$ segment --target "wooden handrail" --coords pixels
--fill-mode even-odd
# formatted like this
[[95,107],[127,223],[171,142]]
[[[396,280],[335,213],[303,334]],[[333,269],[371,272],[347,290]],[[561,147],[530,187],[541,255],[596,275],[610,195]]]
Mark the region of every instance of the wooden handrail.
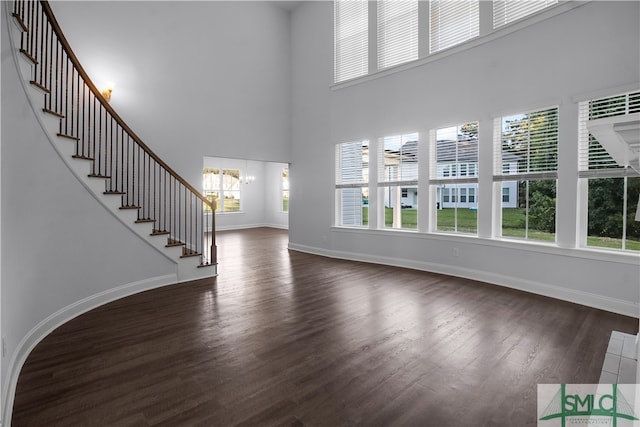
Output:
[[[90,78],[69,44],[47,0],[13,0],[14,9],[12,14],[21,30],[20,51],[33,65],[33,78],[30,83],[44,93],[44,112],[60,119],[58,136],[76,143],[76,154],[72,157],[93,162],[90,177],[105,180],[105,194],[121,196],[121,209],[134,209],[138,211],[137,222],[153,223],[152,236],[167,235],[167,246],[183,246],[182,256],[201,256],[202,265],[216,264],[215,225],[215,215],[216,203],[203,195],[183,178],[147,146],[117,113]],[[208,258],[205,249],[207,225],[205,206],[211,209],[211,244]]]
[[40,0],[43,10],[46,15],[64,50],[74,66],[84,81],[105,109],[145,152],[179,181],[183,185],[198,196],[201,200],[212,208],[212,212],[215,212],[215,202],[211,201],[205,197],[196,189],[176,172],[149,148],[142,140],[126,123],[118,114],[104,97],[101,92],[93,82],[81,64],[63,33],[48,1],[46,0]]

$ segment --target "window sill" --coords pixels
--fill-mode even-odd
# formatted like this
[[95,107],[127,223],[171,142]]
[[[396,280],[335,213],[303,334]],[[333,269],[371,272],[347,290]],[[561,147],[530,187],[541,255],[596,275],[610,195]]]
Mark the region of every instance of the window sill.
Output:
[[421,232],[410,230],[386,229],[374,229],[359,227],[333,226],[331,231],[343,233],[353,233],[384,237],[386,239],[393,237],[453,242],[463,244],[477,245],[539,253],[570,257],[637,265],[640,261],[640,253],[636,252],[617,250],[598,249],[590,247],[564,248],[548,242],[500,238],[482,238],[475,235],[465,234],[452,234],[433,232]]

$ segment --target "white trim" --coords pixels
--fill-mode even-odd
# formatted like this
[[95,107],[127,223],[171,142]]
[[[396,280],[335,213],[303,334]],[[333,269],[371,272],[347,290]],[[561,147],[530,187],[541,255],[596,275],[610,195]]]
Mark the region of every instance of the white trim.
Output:
[[634,92],[640,90],[640,81],[630,83],[615,87],[596,90],[574,96],[571,99],[572,102],[577,104],[578,103],[606,97],[618,96],[618,95],[630,92]]
[[336,251],[290,243],[288,247],[291,250],[339,259],[379,264],[431,272],[475,280],[562,300],[616,313],[632,317],[638,317],[638,304],[622,300],[571,289],[562,288],[557,286],[489,272],[470,269],[458,266],[438,264],[428,262],[350,252]]
[[216,225],[216,231],[227,231],[248,229],[259,228],[274,228],[279,229],[288,230],[288,225],[277,224],[267,223],[259,223],[257,224],[248,224],[232,225],[220,226]]
[[3,394],[5,398],[3,402],[4,413],[3,420],[11,420],[16,387],[20,372],[28,356],[36,346],[40,342],[53,331],[60,326],[80,315],[98,307],[122,298],[153,289],[178,283],[177,274],[170,274],[133,282],[109,289],[75,302],[57,311],[41,321],[25,335],[17,346],[8,365],[7,374],[9,378]]
[[640,262],[640,253],[602,248],[569,248],[559,247],[551,242],[535,241],[520,239],[496,238],[481,238],[471,234],[454,234],[439,232],[432,232],[424,233],[411,230],[387,229],[370,229],[355,227],[345,227],[333,226],[332,231],[359,233],[389,237],[402,234],[403,238],[410,238],[445,241],[463,244],[477,244],[485,246],[517,250],[524,250],[539,253],[572,258],[578,258],[637,266]]

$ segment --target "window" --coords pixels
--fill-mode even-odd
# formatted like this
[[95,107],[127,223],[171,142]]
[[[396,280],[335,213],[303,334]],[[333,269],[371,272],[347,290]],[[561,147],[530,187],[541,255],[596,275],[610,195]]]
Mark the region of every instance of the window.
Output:
[[538,240],[555,241],[555,222],[558,132],[558,108],[553,108],[508,116],[496,120],[496,170],[498,174],[494,176],[494,180],[502,183],[502,236]]
[[580,104],[579,135],[579,172],[584,203],[579,209],[586,212],[586,223],[581,226],[581,236],[584,246],[593,247],[640,251],[640,222],[635,221],[640,197],[640,174],[629,168],[625,168],[617,164],[587,128],[587,122],[594,120],[640,112],[640,92],[636,92],[587,101]]
[[281,190],[282,192],[281,196],[282,206],[282,212],[289,212],[289,169],[285,167],[282,170]]
[[377,4],[378,9],[378,30],[377,34],[378,42],[378,68],[379,70],[413,60],[418,59],[418,0],[379,0]]
[[479,1],[472,1],[440,0],[438,1],[430,1],[429,5],[430,9],[430,52],[433,53],[459,44],[476,37],[479,35]]
[[430,185],[436,188],[435,192],[437,199],[436,230],[446,232],[477,233],[477,201],[475,196],[477,187],[478,141],[478,122],[472,122],[438,129],[432,132],[431,145],[431,152],[436,154],[432,158],[431,170],[436,172],[431,175]]
[[335,0],[334,5],[334,35],[335,71],[334,82],[340,82],[368,74],[368,0]]
[[506,187],[502,187],[502,201],[504,204],[508,204],[510,201],[510,188]]
[[525,1],[521,0],[493,0],[493,27],[498,28],[527,16],[558,3],[558,0],[529,0]]
[[203,168],[203,185],[204,195],[210,200],[215,201],[216,205],[216,212],[238,212],[241,210],[240,183],[240,171],[236,169],[225,169],[221,170],[217,168]]
[[[417,211],[418,207],[417,196],[418,164],[418,133],[384,137],[379,140],[378,185],[380,193],[379,199],[384,201],[385,227],[417,229]],[[403,198],[403,192],[408,196]]]
[[368,225],[368,192],[369,170],[369,143],[366,139],[362,141],[349,142],[336,145],[336,221],[338,225],[347,226],[363,226]]

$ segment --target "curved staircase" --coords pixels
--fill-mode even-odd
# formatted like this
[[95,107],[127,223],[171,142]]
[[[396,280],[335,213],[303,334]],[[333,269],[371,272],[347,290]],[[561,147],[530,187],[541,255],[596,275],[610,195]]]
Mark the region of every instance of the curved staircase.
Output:
[[217,275],[215,235],[215,202],[206,198],[158,157],[129,127],[115,111],[82,67],[63,34],[47,1],[15,0],[6,3],[15,24],[10,30],[12,44],[18,54],[18,64],[27,96],[49,140],[66,165],[89,192],[112,214],[123,224],[151,246],[177,264],[178,282],[213,276]]

